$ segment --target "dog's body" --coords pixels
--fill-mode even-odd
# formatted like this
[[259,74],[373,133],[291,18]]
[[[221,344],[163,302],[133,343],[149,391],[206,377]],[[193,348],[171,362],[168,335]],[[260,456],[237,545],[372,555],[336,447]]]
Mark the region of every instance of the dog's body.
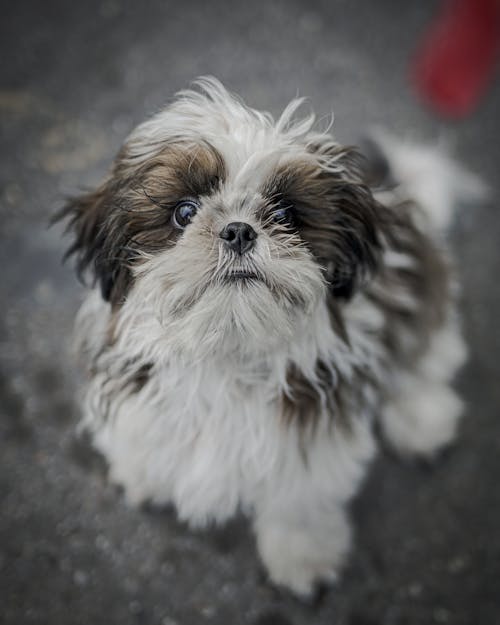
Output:
[[[325,134],[311,132],[312,118],[292,123],[295,101],[277,122],[244,106],[213,80],[201,82],[202,92],[186,91],[173,105],[135,130],[118,157],[112,175],[99,189],[67,206],[77,236],[70,252],[77,254],[81,271],[93,266],[100,287],[87,298],[77,321],[78,346],[85,355],[90,376],[84,404],[84,422],[109,463],[111,478],[123,486],[130,502],[174,503],[181,518],[193,525],[226,520],[240,508],[254,519],[259,551],[273,581],[305,595],[316,581],[334,579],[348,550],[350,533],[344,507],[358,488],[377,447],[373,427],[378,422],[385,438],[401,452],[431,455],[453,439],[462,404],[448,384],[466,355],[454,311],[452,282],[441,250],[440,232],[449,218],[450,198],[442,196],[444,162],[428,163],[428,153],[404,152],[392,160],[399,147],[384,139],[380,144],[400,185],[395,190],[372,193],[354,154]],[[421,194],[434,188],[430,203]]]

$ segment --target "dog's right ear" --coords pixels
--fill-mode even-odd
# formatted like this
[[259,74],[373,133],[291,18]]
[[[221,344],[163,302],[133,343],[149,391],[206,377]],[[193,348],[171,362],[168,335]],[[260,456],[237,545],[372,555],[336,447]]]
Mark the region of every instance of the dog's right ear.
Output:
[[119,193],[111,179],[102,184],[97,190],[69,200],[65,206],[54,216],[54,221],[67,220],[66,232],[72,232],[73,240],[63,259],[75,257],[78,276],[83,281],[88,276],[93,284],[99,283],[103,298],[114,304],[122,300],[129,284],[130,274],[127,262],[125,246],[114,223],[113,215],[118,201]]

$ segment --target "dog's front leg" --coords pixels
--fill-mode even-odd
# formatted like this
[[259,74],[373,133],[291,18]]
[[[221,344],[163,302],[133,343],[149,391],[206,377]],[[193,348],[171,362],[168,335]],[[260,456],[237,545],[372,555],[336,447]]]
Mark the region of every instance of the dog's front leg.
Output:
[[370,425],[362,420],[353,420],[349,430],[327,426],[322,432],[319,428],[303,455],[291,444],[284,447],[274,468],[268,472],[266,482],[254,504],[255,519],[254,523],[259,553],[272,581],[276,584],[284,586],[301,596],[309,596],[318,582],[335,582],[350,547],[351,533],[346,507],[349,501],[357,492],[370,462],[377,450]]
[[307,597],[313,592],[315,584],[321,582],[331,583],[335,581],[350,546],[350,528],[343,505],[332,501],[326,501],[310,492],[297,493],[294,488],[288,493],[285,485],[283,491],[259,510],[256,518],[255,525],[259,553],[273,583],[287,587],[300,596]]

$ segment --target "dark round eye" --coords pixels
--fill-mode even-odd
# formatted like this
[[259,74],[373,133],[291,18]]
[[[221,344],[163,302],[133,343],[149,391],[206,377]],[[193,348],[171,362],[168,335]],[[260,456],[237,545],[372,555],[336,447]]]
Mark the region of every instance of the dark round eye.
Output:
[[199,207],[198,203],[193,200],[183,200],[177,204],[174,210],[173,217],[173,221],[175,226],[179,228],[183,229],[191,222]]
[[281,201],[278,205],[273,211],[271,216],[273,221],[284,225],[288,225],[292,224],[293,220],[293,207],[291,203],[283,201]]

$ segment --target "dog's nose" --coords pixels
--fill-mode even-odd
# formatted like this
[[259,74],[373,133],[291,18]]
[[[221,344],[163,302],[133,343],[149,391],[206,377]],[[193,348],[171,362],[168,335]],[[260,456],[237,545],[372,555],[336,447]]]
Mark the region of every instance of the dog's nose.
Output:
[[256,232],[249,224],[242,222],[232,222],[223,228],[219,235],[224,241],[227,246],[239,255],[242,255],[254,247],[257,236]]

